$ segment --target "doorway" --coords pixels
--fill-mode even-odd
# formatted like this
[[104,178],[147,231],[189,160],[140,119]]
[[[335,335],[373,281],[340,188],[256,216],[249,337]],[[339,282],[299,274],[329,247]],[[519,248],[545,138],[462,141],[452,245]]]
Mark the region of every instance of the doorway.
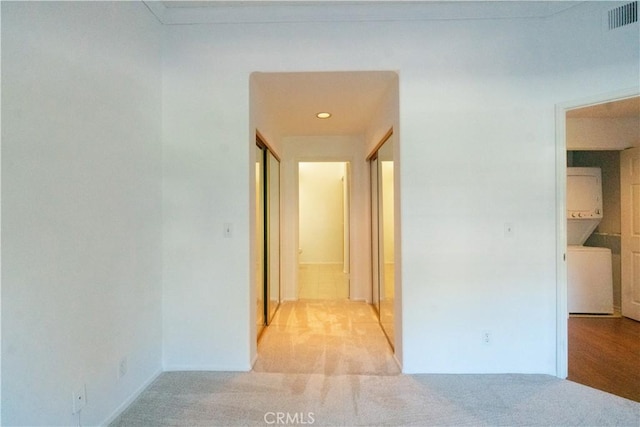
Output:
[[[640,322],[640,303],[635,296],[640,295],[640,283],[635,283],[633,256],[629,242],[633,234],[634,203],[632,203],[632,191],[628,175],[633,172],[634,147],[640,146],[640,97],[636,95],[565,109],[564,118],[566,126],[566,167],[593,168],[601,174],[602,208],[601,217],[594,231],[589,235],[585,235],[584,247],[603,248],[611,251],[611,288],[613,307],[605,314],[621,313]],[[565,167],[563,174],[568,173]],[[577,314],[582,312],[574,309]]]
[[[347,171],[342,195],[344,220],[342,232],[342,259],[319,261],[334,264],[334,275],[341,275],[345,284],[334,294],[348,303],[363,305],[365,311],[370,310],[375,322],[376,313],[371,304],[371,226],[368,154],[389,128],[398,126],[399,114],[399,78],[397,72],[387,71],[340,72],[293,72],[273,73],[253,72],[250,78],[250,126],[261,130],[262,134],[268,137],[281,160],[280,189],[281,199],[280,226],[281,240],[281,304],[273,322],[274,328],[266,328],[261,347],[272,331],[281,329],[278,324],[290,311],[288,306],[310,297],[328,297],[326,288],[321,288],[318,276],[316,294],[311,296],[299,279],[305,276],[299,266],[315,262],[306,258],[318,245],[304,245],[304,231],[299,231],[299,163],[343,163]],[[264,354],[257,350],[257,340],[252,340],[250,351],[253,360]],[[316,317],[333,319],[337,312],[331,308]],[[401,327],[396,324],[395,343],[401,342]],[[400,319],[399,298],[395,298],[396,311]],[[251,321],[252,337],[259,325]],[[379,326],[375,324],[386,346],[386,339]],[[397,279],[395,285],[399,296],[401,283]],[[395,345],[396,354],[401,355],[401,345]],[[251,286],[251,303],[257,289]],[[313,316],[297,312],[299,318]],[[351,314],[358,313],[360,309],[350,309]],[[399,170],[399,164],[395,164],[395,175]],[[255,311],[251,310],[250,315],[253,319]],[[357,323],[369,316],[362,316]],[[252,250],[252,257],[258,251]]]
[[312,299],[335,300],[349,299],[350,247],[350,167],[348,162],[298,162],[298,228],[299,232],[298,257],[298,299]]
[[[623,296],[622,288],[636,287],[633,277],[624,277],[623,270],[634,269],[628,246],[623,243],[631,232],[630,224],[632,207],[621,195],[625,190],[624,159],[632,147],[640,145],[638,138],[640,127],[640,99],[636,89],[617,93],[605,98],[597,98],[559,107],[557,116],[559,125],[558,146],[558,193],[562,210],[558,210],[559,226],[559,254],[567,254],[566,217],[566,181],[567,167],[597,168],[602,174],[603,215],[600,224],[583,245],[609,250],[611,254],[611,290],[615,314],[570,314],[567,307],[572,294],[564,293],[569,287],[566,265],[559,265],[558,324],[559,350],[564,335],[567,347],[566,360],[561,353],[558,357],[558,375],[597,388],[629,398],[640,395],[640,371],[632,361],[637,353],[637,339],[629,339],[629,334],[637,337],[640,333],[640,323],[620,316],[620,309],[634,302]],[[625,372],[624,376],[619,377],[618,372]],[[561,370],[565,361],[566,371]],[[573,283],[573,295],[576,288]]]

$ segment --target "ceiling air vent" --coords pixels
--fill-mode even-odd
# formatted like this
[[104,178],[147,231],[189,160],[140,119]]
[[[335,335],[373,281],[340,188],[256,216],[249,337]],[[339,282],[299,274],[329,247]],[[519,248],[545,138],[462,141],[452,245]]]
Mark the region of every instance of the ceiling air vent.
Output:
[[633,23],[638,21],[638,0],[630,3],[617,7],[608,11],[608,29],[611,30]]

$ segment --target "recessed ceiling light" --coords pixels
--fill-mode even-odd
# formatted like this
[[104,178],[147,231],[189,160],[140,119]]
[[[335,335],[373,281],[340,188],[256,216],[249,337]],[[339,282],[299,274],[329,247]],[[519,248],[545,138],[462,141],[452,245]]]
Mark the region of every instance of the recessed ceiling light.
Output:
[[327,112],[320,112],[316,114],[316,117],[320,119],[327,119],[331,117],[332,116],[331,113]]

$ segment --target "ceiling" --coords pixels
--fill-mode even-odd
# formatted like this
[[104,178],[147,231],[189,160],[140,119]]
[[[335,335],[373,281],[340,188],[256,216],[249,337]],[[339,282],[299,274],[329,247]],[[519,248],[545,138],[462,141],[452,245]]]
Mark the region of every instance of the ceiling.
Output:
[[599,104],[582,108],[574,109],[567,112],[567,118],[635,118],[640,120],[640,96]]
[[[375,111],[380,105],[382,99],[388,90],[397,90],[398,76],[395,72],[383,71],[364,71],[362,72],[309,72],[287,73],[253,73],[251,77],[252,84],[261,94],[262,103],[261,108],[268,111],[271,124],[282,136],[319,135],[350,135],[363,134]],[[318,119],[315,114],[326,111],[331,113],[332,117],[328,119]]]

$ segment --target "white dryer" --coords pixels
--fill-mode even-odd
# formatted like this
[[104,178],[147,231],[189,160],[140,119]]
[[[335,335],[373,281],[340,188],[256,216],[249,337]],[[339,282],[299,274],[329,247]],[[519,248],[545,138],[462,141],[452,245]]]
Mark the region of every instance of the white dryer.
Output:
[[613,290],[611,252],[609,248],[590,247],[582,246],[596,228],[602,219],[603,212],[602,205],[602,195],[601,172],[600,168],[567,168],[567,237],[568,303],[569,313],[576,313],[609,314],[613,313]]

